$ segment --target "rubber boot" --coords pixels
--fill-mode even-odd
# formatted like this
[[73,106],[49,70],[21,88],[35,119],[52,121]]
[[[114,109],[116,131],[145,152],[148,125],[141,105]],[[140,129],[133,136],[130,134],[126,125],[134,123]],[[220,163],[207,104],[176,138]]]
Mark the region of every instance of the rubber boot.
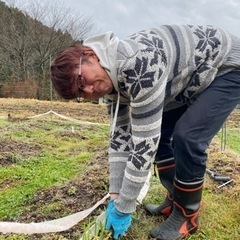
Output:
[[200,180],[192,182],[181,182],[175,179],[174,185],[173,200],[174,198],[173,206],[173,210],[170,216],[165,221],[155,228],[150,232],[150,236],[159,240],[173,240],[182,239],[191,234],[197,231],[198,225],[199,212],[200,204],[202,196],[203,180]]
[[168,192],[166,197],[162,204],[160,205],[153,204],[149,204],[145,205],[145,209],[147,213],[148,214],[154,216],[163,216],[167,217],[171,214],[172,210],[172,206],[173,202],[172,198],[170,197],[170,193]]
[[167,217],[171,214],[172,210],[173,202],[172,196],[173,188],[173,181],[175,173],[175,164],[172,156],[171,158],[163,160],[160,160],[155,162],[157,166],[158,172],[159,177],[162,184],[167,190],[167,195],[165,199],[161,205],[149,204],[145,205],[145,209],[147,213],[147,214],[157,216],[163,216]]

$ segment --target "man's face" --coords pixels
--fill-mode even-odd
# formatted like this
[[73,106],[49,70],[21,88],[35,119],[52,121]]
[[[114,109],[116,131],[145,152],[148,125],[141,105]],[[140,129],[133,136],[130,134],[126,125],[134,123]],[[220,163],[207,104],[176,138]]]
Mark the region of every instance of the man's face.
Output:
[[86,99],[92,100],[94,99],[98,99],[102,97],[107,94],[111,93],[113,90],[113,85],[111,80],[105,69],[100,65],[98,58],[94,55],[89,55],[86,61],[82,62],[80,68],[77,70],[76,68],[76,76],[82,75],[80,79],[78,76],[78,79],[77,86],[81,86],[81,90],[79,94],[80,96],[78,97],[83,97]]

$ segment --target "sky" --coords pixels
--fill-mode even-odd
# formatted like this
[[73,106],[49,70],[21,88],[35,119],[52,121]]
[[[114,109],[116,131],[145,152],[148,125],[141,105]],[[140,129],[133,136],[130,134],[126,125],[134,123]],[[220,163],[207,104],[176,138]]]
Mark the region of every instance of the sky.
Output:
[[[88,17],[91,17],[93,22],[100,32],[112,31],[121,39],[123,39],[129,35],[136,32],[147,28],[154,27],[165,24],[187,24],[208,25],[212,25],[217,27],[221,27],[240,37],[240,0],[41,0],[42,3],[48,3],[51,1],[55,4],[64,3],[64,5],[79,14],[83,14]],[[18,1],[22,7],[22,5],[35,0],[2,0],[1,1],[9,2]]]

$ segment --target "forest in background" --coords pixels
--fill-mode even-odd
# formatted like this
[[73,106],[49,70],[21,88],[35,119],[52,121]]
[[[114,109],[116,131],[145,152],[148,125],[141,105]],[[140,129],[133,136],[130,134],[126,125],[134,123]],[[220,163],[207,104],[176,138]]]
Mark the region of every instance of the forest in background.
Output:
[[[1,31],[0,38],[0,97],[27,98],[35,98],[41,100],[46,100],[50,99],[50,82],[49,73],[50,63],[52,59],[60,50],[70,45],[81,41],[86,37],[89,32],[94,31],[94,25],[89,17],[79,13],[77,15],[71,10],[59,5],[56,6],[50,3],[46,5],[42,5],[39,1],[34,1],[30,7],[25,11],[20,10],[14,6],[8,5],[0,0],[0,27]],[[53,98],[58,98],[54,94]]]

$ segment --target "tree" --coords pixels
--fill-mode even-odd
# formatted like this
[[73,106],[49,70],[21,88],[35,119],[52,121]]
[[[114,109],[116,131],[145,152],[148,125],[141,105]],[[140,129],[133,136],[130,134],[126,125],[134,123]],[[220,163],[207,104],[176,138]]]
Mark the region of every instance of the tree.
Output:
[[76,14],[72,9],[68,8],[63,4],[50,2],[44,5],[41,1],[33,1],[23,7],[21,2],[21,12],[17,7],[20,1],[8,1],[10,8],[3,4],[0,5],[2,14],[0,18],[0,27],[2,27],[2,33],[0,37],[0,51],[1,49],[0,62],[1,66],[0,71],[0,79],[6,81],[14,81],[13,89],[17,82],[21,82],[31,80],[37,81],[38,90],[36,98],[45,99],[49,96],[49,69],[50,59],[59,51],[67,46],[77,42],[81,42],[87,35],[94,31],[94,25],[90,17],[87,17],[83,14]]

